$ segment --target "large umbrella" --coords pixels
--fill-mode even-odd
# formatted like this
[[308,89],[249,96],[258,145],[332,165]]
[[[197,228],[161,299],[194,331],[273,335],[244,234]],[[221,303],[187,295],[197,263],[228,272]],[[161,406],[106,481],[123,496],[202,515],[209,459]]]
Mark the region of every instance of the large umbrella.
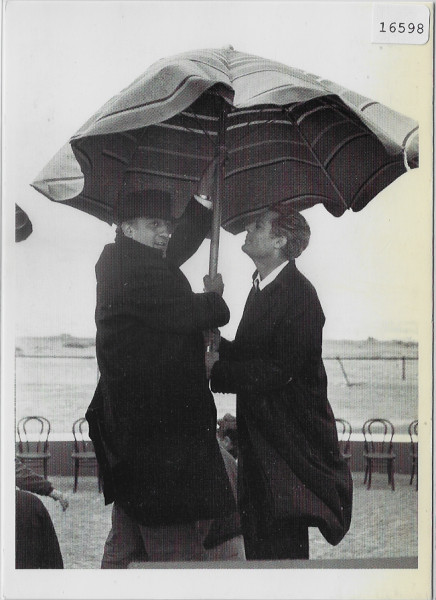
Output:
[[210,269],[212,275],[216,272],[220,223],[234,234],[242,230],[244,218],[275,202],[292,203],[299,211],[321,202],[332,215],[341,216],[347,208],[358,212],[382,190],[407,170],[418,166],[418,126],[416,122],[378,103],[322,78],[269,60],[235,51],[230,47],[189,52],[158,61],[128,87],[113,98],[92,116],[48,164],[32,185],[49,198],[87,212],[109,223],[113,223],[113,209],[122,196],[121,191],[152,187],[170,191],[174,198],[173,214],[180,215],[210,161],[216,158],[220,165],[216,181]]

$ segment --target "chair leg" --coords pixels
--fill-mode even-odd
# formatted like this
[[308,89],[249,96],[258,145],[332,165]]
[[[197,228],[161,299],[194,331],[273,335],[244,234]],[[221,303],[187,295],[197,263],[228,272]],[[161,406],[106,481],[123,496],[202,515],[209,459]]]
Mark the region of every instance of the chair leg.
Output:
[[48,467],[47,469],[48,460],[49,459],[45,458],[43,460],[43,467],[44,475],[44,479],[47,480],[48,476]]
[[372,479],[372,459],[369,459],[368,464],[368,482],[367,487],[368,491],[371,487]]
[[102,490],[102,484],[101,480],[100,469],[98,463],[97,464],[97,470],[98,488],[98,489],[99,494]]
[[418,489],[418,466],[416,463],[416,492]]
[[392,460],[390,461],[389,461],[391,465],[390,469],[391,477],[391,483],[392,491],[395,491],[394,473],[394,461]]
[[412,464],[411,476],[410,478],[409,485],[411,485],[413,481],[415,473],[415,462],[413,459]]
[[75,493],[77,490],[78,485],[79,467],[79,460],[77,459],[75,459],[74,464],[74,483],[73,492]]
[[368,471],[368,459],[366,462],[365,469],[364,479],[364,483],[365,485],[367,481]]

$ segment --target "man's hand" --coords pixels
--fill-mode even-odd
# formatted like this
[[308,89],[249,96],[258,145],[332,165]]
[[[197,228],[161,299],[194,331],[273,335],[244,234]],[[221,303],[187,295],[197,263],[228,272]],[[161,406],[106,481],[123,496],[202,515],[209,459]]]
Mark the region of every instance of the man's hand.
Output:
[[210,379],[212,369],[214,365],[218,360],[219,362],[219,353],[217,352],[206,352],[205,355],[205,359],[206,373],[207,379]]
[[64,512],[67,509],[69,505],[69,501],[67,497],[62,494],[63,493],[55,489],[54,489],[50,492],[49,496],[53,498],[55,501],[59,501]]
[[204,286],[204,292],[215,292],[222,296],[224,288],[224,286],[221,274],[217,274],[213,277],[207,275],[203,278]]
[[197,194],[201,196],[207,196],[211,200],[213,200],[214,188],[216,179],[218,176],[218,169],[225,163],[226,157],[220,163],[218,157],[215,157],[208,165],[203,173],[197,189]]

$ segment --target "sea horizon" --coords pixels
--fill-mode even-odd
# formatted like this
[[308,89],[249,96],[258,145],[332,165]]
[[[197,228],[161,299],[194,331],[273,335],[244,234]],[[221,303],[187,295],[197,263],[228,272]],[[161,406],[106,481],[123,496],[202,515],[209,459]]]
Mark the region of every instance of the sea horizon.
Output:
[[[330,358],[364,358],[373,359],[378,358],[406,358],[417,359],[419,343],[415,340],[407,339],[378,339],[370,336],[365,339],[339,338],[327,338],[323,340],[323,358]],[[45,356],[58,357],[75,356],[83,358],[87,356],[95,357],[95,337],[89,336],[76,336],[66,333],[52,335],[40,336],[16,336],[15,341],[15,356]]]

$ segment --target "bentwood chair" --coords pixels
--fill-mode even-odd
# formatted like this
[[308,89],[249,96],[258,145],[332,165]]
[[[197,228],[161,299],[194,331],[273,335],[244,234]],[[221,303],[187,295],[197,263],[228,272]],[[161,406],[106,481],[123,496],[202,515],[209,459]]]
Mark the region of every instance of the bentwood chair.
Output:
[[25,463],[42,463],[44,478],[47,479],[47,473],[48,461],[51,456],[48,450],[49,446],[48,440],[51,428],[50,421],[44,417],[40,416],[28,416],[19,420],[17,424],[17,431],[19,440],[18,445],[18,451],[15,455]]
[[414,420],[409,424],[408,431],[410,439],[410,446],[411,468],[411,476],[409,484],[411,485],[416,473],[416,491],[418,488],[418,420]]
[[393,491],[395,490],[394,475],[394,464],[396,456],[393,452],[393,437],[395,432],[393,424],[387,419],[376,418],[367,420],[364,424],[362,429],[364,437],[364,450],[365,470],[364,483],[368,482],[366,487],[370,490],[374,463],[385,464],[387,468],[388,482],[391,486]]
[[340,450],[343,458],[348,462],[350,461],[352,455],[351,452],[351,445],[350,440],[352,432],[352,428],[350,423],[347,420],[340,418],[335,419],[338,433],[338,438]]
[[83,464],[91,465],[97,468],[98,487],[99,493],[101,490],[101,479],[98,465],[92,442],[89,438],[88,431],[88,425],[86,419],[83,417],[78,419],[73,423],[72,430],[74,441],[74,450],[71,454],[74,464],[74,483],[73,492],[77,491],[80,466]]

